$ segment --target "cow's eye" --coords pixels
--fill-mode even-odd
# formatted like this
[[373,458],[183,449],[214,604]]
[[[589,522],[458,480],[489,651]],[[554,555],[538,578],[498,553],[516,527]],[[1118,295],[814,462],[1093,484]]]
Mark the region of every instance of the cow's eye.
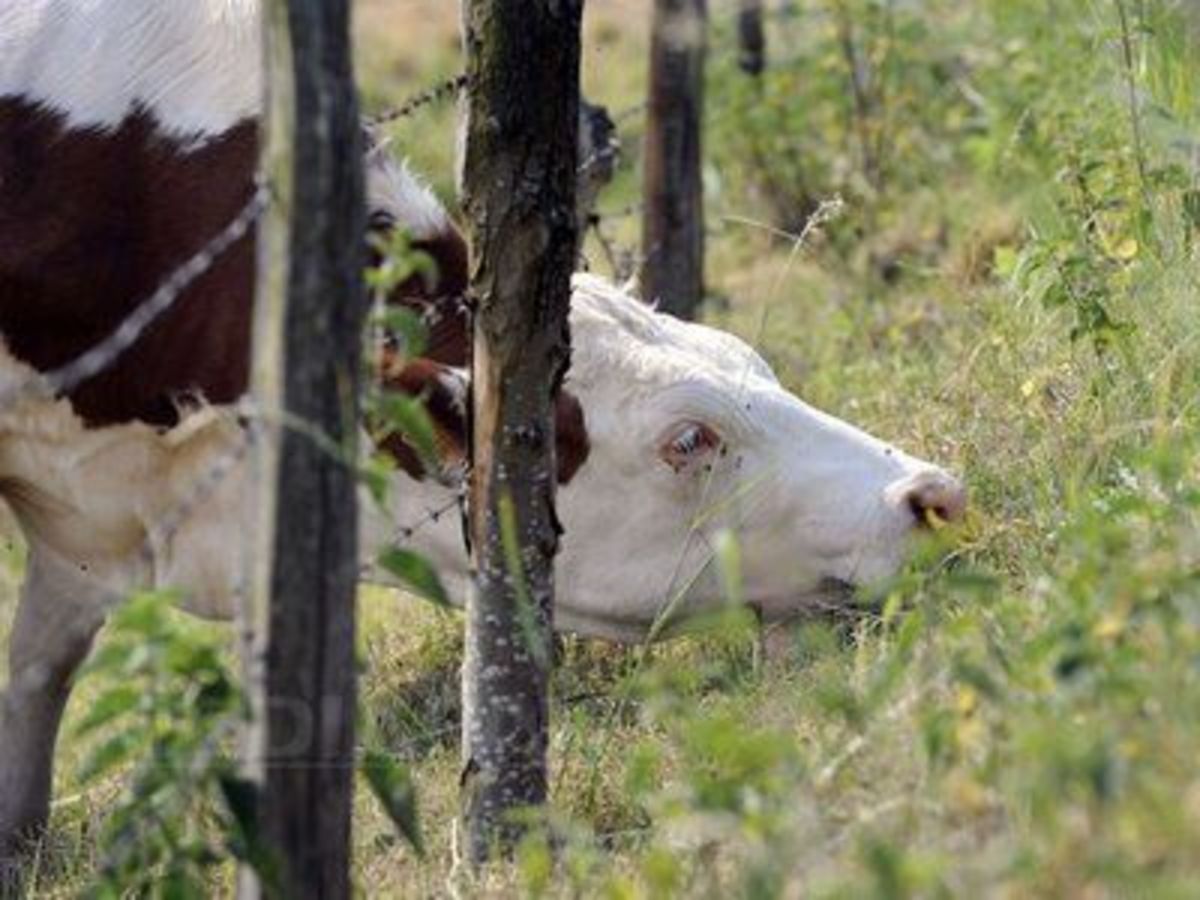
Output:
[[374,210],[369,214],[368,221],[368,229],[372,231],[388,231],[395,227],[395,219],[393,215],[383,210]]
[[689,471],[706,464],[721,445],[720,437],[712,428],[700,422],[686,421],[673,428],[660,446],[660,457],[676,472]]

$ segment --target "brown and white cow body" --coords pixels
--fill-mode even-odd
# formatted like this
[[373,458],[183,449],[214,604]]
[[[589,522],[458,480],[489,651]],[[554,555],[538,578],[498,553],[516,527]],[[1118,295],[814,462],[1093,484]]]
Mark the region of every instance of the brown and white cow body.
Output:
[[[0,0],[0,397],[0,493],[14,510],[31,547],[28,571],[11,637],[9,687],[0,700],[0,860],[46,817],[53,745],[70,682],[110,604],[135,586],[178,586],[192,610],[211,617],[231,615],[243,572],[242,531],[252,519],[235,405],[246,391],[253,282],[253,238],[235,243],[113,364],[59,399],[4,390],[74,359],[104,338],[178,265],[225,227],[252,195],[260,90],[258,0]],[[684,595],[687,611],[723,602],[709,565],[714,534],[726,527],[742,535],[746,599],[770,618],[786,618],[830,593],[894,572],[925,509],[961,513],[963,489],[944,473],[809,407],[782,388],[760,356],[732,335],[662,316],[601,279],[578,276],[573,297],[574,354],[558,416],[560,514],[565,530],[556,612],[558,627],[622,641],[645,637],[666,603]],[[370,220],[376,228],[405,227],[442,267],[437,284],[407,286],[436,308],[452,308],[466,278],[465,251],[444,210],[420,183],[381,152],[366,158]],[[365,552],[404,533],[461,588],[469,571],[456,515],[431,516],[452,506],[457,484],[427,472],[404,446],[393,446],[401,467],[388,511],[364,503]],[[453,312],[437,322],[428,358],[383,368],[387,386],[426,397],[452,471],[463,446],[466,330]],[[216,467],[225,476],[196,492]]]

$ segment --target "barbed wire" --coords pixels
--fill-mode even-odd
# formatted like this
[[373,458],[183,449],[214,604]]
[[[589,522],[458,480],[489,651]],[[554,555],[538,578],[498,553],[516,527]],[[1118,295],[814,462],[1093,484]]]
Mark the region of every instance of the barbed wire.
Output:
[[[174,306],[178,299],[216,264],[230,248],[246,237],[270,205],[270,192],[262,176],[256,176],[252,195],[230,221],[202,247],[166,276],[151,295],[137,304],[108,335],[71,360],[47,372],[33,373],[0,390],[0,410],[31,398],[52,398],[66,394],[110,367]],[[167,550],[180,531],[239,465],[243,464],[254,446],[262,439],[262,415],[248,399],[234,406],[192,412],[191,416],[231,416],[239,431],[190,485],[179,500],[167,508],[153,523],[149,521],[135,556],[141,564],[153,570],[159,550]],[[415,96],[404,104],[367,122],[378,126],[402,118],[466,86],[466,75],[458,75]],[[456,490],[455,497],[442,508],[427,510],[425,516],[395,529],[392,540],[404,542],[458,505],[462,494]],[[0,692],[1,703],[40,685],[40,670],[33,666],[13,673],[4,692]],[[98,625],[107,605],[95,610],[96,622],[61,621],[60,626],[83,634]],[[329,437],[302,429],[328,452]],[[206,428],[182,414],[179,428]],[[280,416],[285,427],[297,428],[285,413]],[[355,463],[339,453],[339,458],[349,466]],[[244,588],[234,585],[235,594]]]
[[[168,547],[180,530],[200,506],[211,497],[235,468],[248,458],[250,452],[260,438],[261,427],[259,423],[243,418],[238,427],[238,437],[214,459],[203,474],[192,482],[187,493],[174,507],[170,508],[148,529],[141,546],[140,553],[143,564],[153,569],[156,549]],[[228,409],[221,409],[215,415],[233,415]],[[206,415],[202,412],[193,415]]]
[[[624,283],[630,280],[640,269],[644,261],[639,251],[633,247],[619,242],[607,234],[602,227],[606,217],[594,213],[589,220],[588,226],[595,238],[604,256],[612,277],[616,282]],[[590,263],[584,256],[584,261],[590,269]]]
[[592,169],[615,162],[619,156],[620,146],[618,141],[614,139],[598,150],[594,152],[578,164],[577,174],[582,175],[588,174]]
[[373,128],[383,126],[407,117],[424,107],[441,101],[452,95],[456,95],[468,86],[469,80],[467,74],[460,72],[431,87],[416,93],[397,106],[387,109],[368,118],[367,125]]
[[170,309],[182,293],[209,270],[226,251],[245,236],[268,206],[268,192],[266,186],[256,180],[256,187],[246,204],[224,229],[170,275],[151,296],[132,311],[117,329],[93,348],[69,363],[45,374],[43,378],[54,392],[66,392],[102,371],[138,340],[147,328]]

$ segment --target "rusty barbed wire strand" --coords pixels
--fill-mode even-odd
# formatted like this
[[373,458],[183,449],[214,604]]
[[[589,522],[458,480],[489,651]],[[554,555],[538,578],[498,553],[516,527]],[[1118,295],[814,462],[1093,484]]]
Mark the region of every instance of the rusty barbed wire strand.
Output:
[[467,87],[469,77],[464,73],[459,73],[410,97],[402,103],[368,118],[366,122],[369,127],[380,127],[410,116],[421,108],[441,101]]
[[138,340],[147,328],[170,309],[182,293],[209,270],[226,251],[245,236],[268,206],[268,191],[264,184],[258,183],[249,200],[229,224],[199,251],[171,273],[155,292],[131,312],[114,332],[80,357],[43,375],[43,379],[55,393],[66,392],[102,371]]

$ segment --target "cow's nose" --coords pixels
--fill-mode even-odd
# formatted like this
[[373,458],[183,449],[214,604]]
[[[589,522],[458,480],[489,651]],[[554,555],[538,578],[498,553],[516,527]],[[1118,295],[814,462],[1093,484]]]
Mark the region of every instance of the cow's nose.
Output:
[[967,491],[959,480],[939,469],[930,469],[916,473],[893,486],[892,494],[898,506],[910,510],[919,526],[936,527],[940,524],[961,521],[965,515],[967,507]]

